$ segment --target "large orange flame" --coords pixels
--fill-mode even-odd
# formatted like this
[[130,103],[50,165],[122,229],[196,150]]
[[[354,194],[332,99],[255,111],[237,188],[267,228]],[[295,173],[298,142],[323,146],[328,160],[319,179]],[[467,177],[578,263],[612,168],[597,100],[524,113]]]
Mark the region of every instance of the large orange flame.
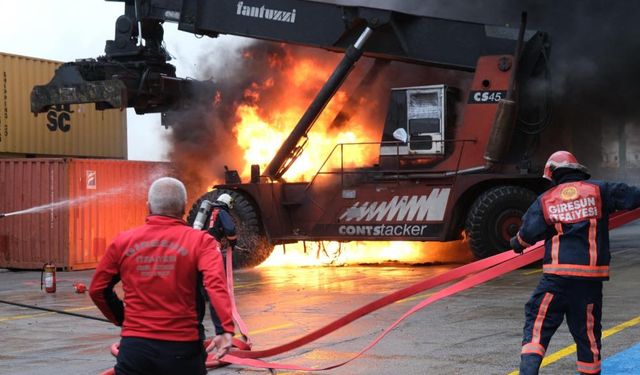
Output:
[[[315,54],[306,55],[280,59],[272,55],[267,63],[271,69],[281,69],[278,75],[282,81],[277,81],[272,77],[267,77],[261,82],[255,82],[243,93],[247,101],[237,107],[235,130],[239,146],[244,150],[244,166],[240,174],[245,181],[250,174],[250,165],[258,163],[263,171],[290,132],[296,124],[315,95],[320,89],[337,63],[339,57],[332,55],[319,60]],[[358,108],[347,108],[352,115],[345,126],[331,127],[333,120],[348,102],[348,93],[341,88],[324,110],[309,133],[307,147],[283,177],[288,181],[309,181],[322,166],[323,170],[340,167],[359,167],[370,166],[376,162],[378,147],[343,147],[343,158],[338,151],[323,165],[338,143],[378,142],[382,128],[381,119],[372,119],[370,109],[386,103],[386,96],[372,97],[368,95],[356,101]],[[276,247],[271,256],[262,266],[339,265],[359,263],[402,262],[417,263],[466,261],[470,259],[467,242],[457,241],[452,243],[380,242],[356,242],[345,244],[333,242],[306,247],[302,243]],[[274,92],[274,87],[280,88],[278,98],[264,98],[265,91]],[[249,52],[243,58],[254,58]]]
[[[277,106],[266,108],[260,104],[263,89],[272,87],[275,83],[271,77],[262,82],[253,84],[251,88],[245,91],[245,96],[251,98],[251,104],[243,104],[237,107],[236,115],[240,119],[235,128],[239,145],[244,151],[245,166],[240,174],[246,179],[250,173],[250,165],[258,163],[263,170],[301,117],[306,108],[331,72],[332,63],[320,64],[310,58],[302,58],[291,65],[286,73],[279,75],[286,78],[286,82],[277,82],[278,86],[287,90]],[[367,129],[363,122],[364,116],[356,116],[345,128],[330,131],[331,122],[348,101],[347,92],[339,91],[324,110],[309,133],[307,146],[302,154],[283,177],[289,181],[307,181],[312,178],[337,144],[343,143],[372,142],[379,130]],[[345,167],[369,165],[375,162],[376,155],[372,152],[361,153],[352,146],[344,155]],[[330,159],[329,167],[336,167],[340,157]]]
[[468,241],[461,240],[443,243],[435,242],[381,241],[377,242],[369,241],[350,242],[341,244],[336,242],[297,244],[276,247],[271,255],[260,267],[305,266],[315,266],[319,265],[334,266],[387,263],[392,264],[419,264],[442,263],[458,263],[470,261],[474,258],[469,249]]

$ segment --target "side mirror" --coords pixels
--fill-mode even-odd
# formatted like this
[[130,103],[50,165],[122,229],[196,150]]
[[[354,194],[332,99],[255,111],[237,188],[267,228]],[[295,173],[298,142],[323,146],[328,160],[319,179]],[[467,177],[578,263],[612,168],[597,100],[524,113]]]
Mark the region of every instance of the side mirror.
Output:
[[403,143],[407,143],[408,139],[408,135],[405,129],[401,128],[397,128],[392,134],[394,138],[395,139],[402,142]]

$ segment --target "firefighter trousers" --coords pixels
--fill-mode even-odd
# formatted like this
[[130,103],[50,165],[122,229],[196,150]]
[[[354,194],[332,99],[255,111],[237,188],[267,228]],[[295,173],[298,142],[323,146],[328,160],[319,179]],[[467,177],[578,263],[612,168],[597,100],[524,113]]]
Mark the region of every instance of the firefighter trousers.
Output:
[[[200,293],[203,295],[205,304],[209,305],[209,310],[213,325],[214,325],[215,333],[217,335],[224,333],[220,319],[217,314],[213,306],[209,301],[209,297],[201,282],[199,282],[200,286]],[[226,248],[223,249],[225,250],[221,250],[223,257],[222,261],[223,263],[223,268],[225,272],[225,276],[227,275],[226,258]]]
[[525,307],[525,322],[521,355],[520,375],[537,374],[546,350],[550,342],[551,338],[566,316],[569,329],[577,346],[577,371],[582,374],[600,374],[601,358],[600,352],[601,346],[602,281],[597,280],[573,279],[545,274]]
[[186,375],[204,375],[208,372],[205,366],[206,354],[202,341],[180,342],[158,340],[134,337],[122,337],[120,343],[119,352],[117,358],[117,363],[114,368],[116,375],[173,375],[177,374]]

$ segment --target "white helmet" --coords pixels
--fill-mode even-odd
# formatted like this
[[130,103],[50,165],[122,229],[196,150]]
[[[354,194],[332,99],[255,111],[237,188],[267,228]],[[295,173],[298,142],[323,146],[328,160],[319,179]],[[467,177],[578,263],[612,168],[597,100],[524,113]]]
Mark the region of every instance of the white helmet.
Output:
[[233,208],[233,199],[229,194],[225,193],[223,193],[217,198],[217,202],[223,203],[227,205],[229,208],[229,209]]

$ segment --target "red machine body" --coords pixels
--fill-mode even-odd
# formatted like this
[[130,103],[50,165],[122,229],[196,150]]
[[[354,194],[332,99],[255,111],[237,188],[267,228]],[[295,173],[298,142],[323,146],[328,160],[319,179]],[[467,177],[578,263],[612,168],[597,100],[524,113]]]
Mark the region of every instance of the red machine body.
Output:
[[[432,133],[433,139],[424,142],[424,134],[414,132],[408,119],[391,121],[387,118],[381,141],[378,163],[374,165],[337,169],[321,168],[310,181],[294,183],[262,179],[251,183],[231,183],[219,185],[204,197],[210,200],[223,193],[231,194],[238,203],[232,213],[239,222],[252,222],[256,216],[261,225],[244,227],[267,236],[265,243],[274,244],[301,241],[448,241],[460,239],[465,230],[469,233],[475,255],[479,258],[491,255],[498,249],[507,249],[509,238],[515,234],[521,222],[521,217],[537,194],[545,190],[546,184],[538,171],[523,169],[521,155],[524,147],[521,135],[514,135],[512,122],[500,123],[500,102],[506,98],[513,72],[514,55],[495,55],[479,57],[473,80],[468,87],[449,87],[445,81],[442,85],[393,89],[391,96],[408,96],[415,93],[435,91],[447,97],[449,91],[455,92],[442,103],[443,119],[440,134]],[[348,149],[363,144],[344,144],[336,147],[327,159],[348,161]],[[408,134],[408,141],[400,144],[389,135],[396,129],[404,126]],[[492,163],[486,155],[500,154],[500,160]],[[511,130],[495,132],[495,127],[508,125]],[[424,150],[420,143],[429,143],[431,150]],[[400,113],[412,111],[403,108]]]

